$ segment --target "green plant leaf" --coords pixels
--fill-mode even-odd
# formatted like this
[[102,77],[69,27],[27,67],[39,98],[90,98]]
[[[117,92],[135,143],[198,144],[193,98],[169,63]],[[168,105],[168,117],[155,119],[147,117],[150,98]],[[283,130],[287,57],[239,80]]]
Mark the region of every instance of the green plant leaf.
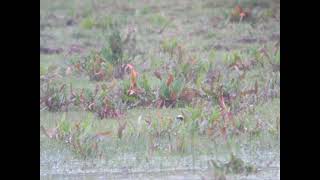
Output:
[[139,86],[143,88],[144,89],[146,93],[150,93],[151,92],[151,88],[149,84],[148,80],[145,74],[143,74],[141,78],[138,82]]
[[80,24],[82,28],[87,29],[92,29],[95,24],[95,22],[93,18],[91,17],[87,17],[83,19]]
[[71,125],[69,121],[66,120],[66,113],[63,113],[63,114],[60,120],[59,126],[58,126],[60,131],[64,134],[64,135],[69,133],[71,129]]
[[92,127],[93,117],[91,113],[89,113],[86,118],[81,124],[81,128],[83,129],[83,134],[85,134],[85,135],[89,133],[90,132]]
[[160,96],[164,97],[165,99],[169,99],[170,97],[170,90],[168,86],[167,86],[165,82],[164,81],[161,85],[160,90]]
[[172,87],[172,91],[176,93],[178,95],[181,91],[183,89],[184,79],[180,77],[178,78],[173,82]]
[[219,119],[220,115],[220,111],[218,107],[219,106],[214,106],[212,110],[212,112],[209,119],[209,123],[211,123]]

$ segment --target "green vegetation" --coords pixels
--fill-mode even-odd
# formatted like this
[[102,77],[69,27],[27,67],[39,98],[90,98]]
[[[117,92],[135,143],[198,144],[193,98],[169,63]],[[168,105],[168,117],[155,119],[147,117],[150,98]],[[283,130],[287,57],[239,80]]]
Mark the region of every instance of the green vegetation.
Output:
[[[67,151],[71,157],[83,162],[98,161],[113,162],[115,167],[128,165],[140,168],[149,165],[150,169],[160,166],[165,169],[177,166],[184,158],[191,157],[191,165],[182,165],[178,167],[200,167],[213,169],[218,177],[226,175],[257,173],[257,167],[242,158],[248,149],[260,151],[265,150],[275,152],[279,152],[280,122],[280,5],[278,1],[207,1],[196,2],[164,1],[117,1],[115,5],[108,1],[86,1],[73,0],[66,2],[41,0],[40,19],[41,32],[40,39],[40,46],[47,49],[40,52],[40,144],[42,158],[53,152]],[[116,159],[128,156],[135,157],[127,162]],[[155,161],[160,157],[171,163],[166,164],[161,160]],[[179,114],[184,117],[182,121],[175,119]],[[149,164],[158,162],[157,166]],[[177,158],[177,164],[172,163]]]

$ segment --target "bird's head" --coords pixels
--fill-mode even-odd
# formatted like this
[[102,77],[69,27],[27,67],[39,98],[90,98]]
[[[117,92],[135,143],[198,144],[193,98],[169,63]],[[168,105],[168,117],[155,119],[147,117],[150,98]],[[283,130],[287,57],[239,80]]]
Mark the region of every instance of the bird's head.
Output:
[[184,119],[184,117],[182,115],[178,115],[176,118],[177,121],[183,121]]

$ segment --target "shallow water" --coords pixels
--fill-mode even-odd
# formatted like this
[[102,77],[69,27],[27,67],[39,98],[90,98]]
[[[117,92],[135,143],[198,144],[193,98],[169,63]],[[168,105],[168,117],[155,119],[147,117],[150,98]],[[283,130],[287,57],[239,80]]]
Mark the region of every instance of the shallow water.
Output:
[[[110,173],[104,172],[106,173],[97,173],[99,172],[91,173],[85,173],[85,172],[73,174],[59,174],[41,175],[41,179],[81,179],[85,180],[96,179],[160,179],[179,179],[183,180],[194,179],[214,179],[214,172],[207,170],[174,170],[168,171],[164,171],[152,172],[147,172],[149,173],[144,172],[128,173],[129,172]],[[259,170],[257,173],[248,175],[242,174],[244,175],[227,175],[226,178],[229,179],[245,179],[256,180],[265,179],[263,180],[272,179],[280,179],[280,170],[277,166],[272,168],[267,168]]]
[[[86,161],[73,158],[69,151],[60,151],[46,150],[41,152],[41,162],[40,175],[41,179],[109,179],[215,179],[213,170],[208,164],[208,160],[218,160],[222,162],[226,162],[228,158],[227,153],[225,156],[220,153],[218,157],[206,156],[197,156],[199,157],[186,156],[182,157],[178,156],[163,157],[155,156],[148,160],[139,160],[133,155],[128,154],[120,157],[116,157],[109,160],[86,160]],[[258,171],[256,173],[248,174],[227,174],[226,179],[248,179],[253,180],[264,179],[280,179],[280,156],[279,151],[273,150],[254,150],[243,149],[236,155],[247,163],[256,166]]]

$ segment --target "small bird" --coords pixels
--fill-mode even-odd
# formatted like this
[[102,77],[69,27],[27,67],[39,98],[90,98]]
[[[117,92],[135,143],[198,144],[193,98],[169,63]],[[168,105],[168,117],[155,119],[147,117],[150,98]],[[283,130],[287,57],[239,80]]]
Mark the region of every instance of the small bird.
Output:
[[181,122],[185,119],[184,118],[182,115],[178,115],[176,118],[176,121]]
[[176,116],[174,123],[174,126],[175,128],[179,126],[180,124],[181,126],[181,124],[184,120],[184,116],[183,115],[180,115]]
[[178,130],[178,129],[182,123],[184,119],[185,118],[181,115],[180,115],[176,116],[176,117],[171,130],[175,132],[174,133],[175,136],[176,134],[176,132],[175,131]]

